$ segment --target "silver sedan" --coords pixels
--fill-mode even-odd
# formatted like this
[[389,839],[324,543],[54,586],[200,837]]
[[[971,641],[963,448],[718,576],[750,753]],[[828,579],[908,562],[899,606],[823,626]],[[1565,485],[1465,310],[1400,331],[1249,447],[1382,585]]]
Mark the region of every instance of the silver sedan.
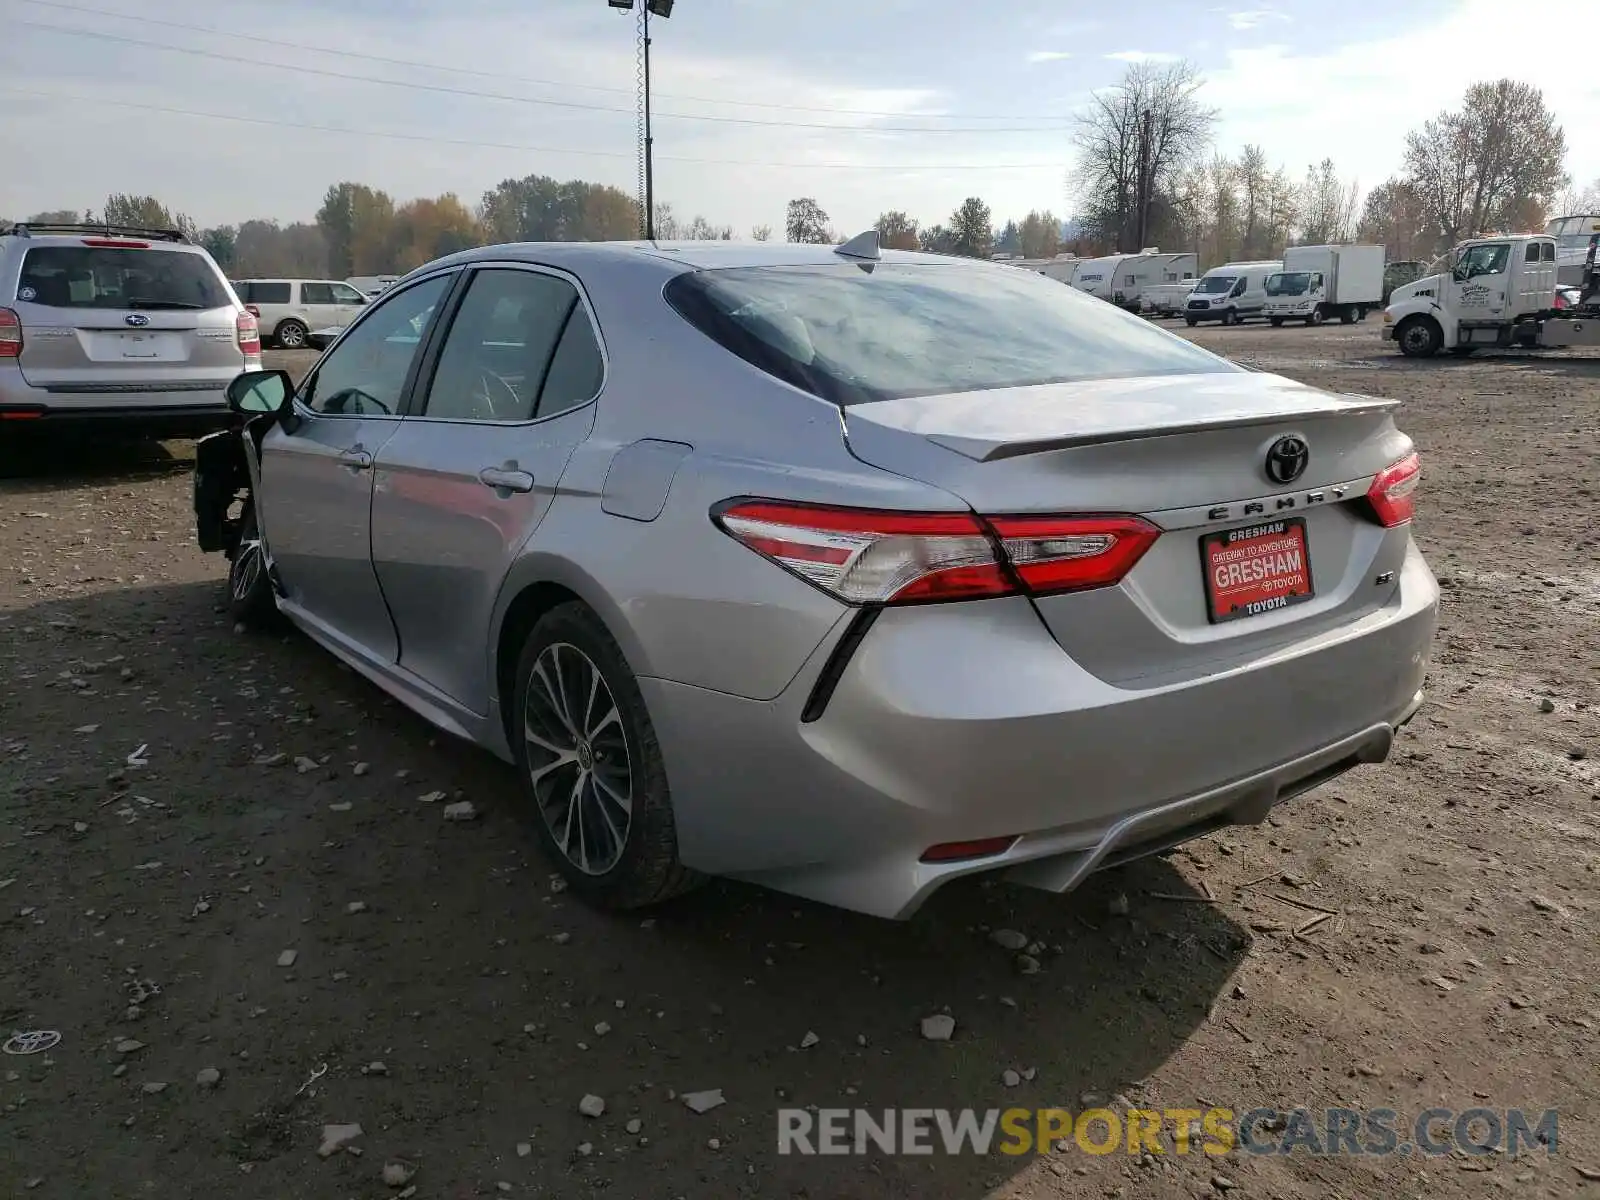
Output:
[[867,234],[842,246],[530,244],[480,248],[431,263],[396,283],[336,340],[298,387],[277,371],[241,376],[230,395],[245,424],[201,443],[194,488],[201,546],[228,555],[233,612],[243,622],[287,621],[439,727],[514,763],[525,815],[575,890],[608,907],[641,907],[720,874],[884,917],[907,918],[944,882],[979,871],[1062,893],[1093,872],[1232,824],[1257,824],[1275,806],[1359,764],[1381,762],[1419,705],[1436,622],[1437,586],[1411,535],[1419,461],[1388,400],[1332,394],[1238,366],[1049,279],[995,265],[885,251]]

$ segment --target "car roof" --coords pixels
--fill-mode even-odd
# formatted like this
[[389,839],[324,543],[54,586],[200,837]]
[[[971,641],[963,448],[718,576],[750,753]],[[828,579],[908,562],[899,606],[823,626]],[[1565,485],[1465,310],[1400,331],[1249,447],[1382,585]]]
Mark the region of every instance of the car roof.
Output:
[[[679,266],[684,270],[707,270],[739,267],[837,265],[867,261],[836,253],[834,245],[778,243],[746,243],[716,240],[691,241],[527,242],[478,247],[428,264],[428,269],[450,264],[490,260],[520,260],[577,270],[583,266],[648,261]],[[878,261],[889,263],[920,263],[1003,269],[1003,265],[980,260],[884,249]]]

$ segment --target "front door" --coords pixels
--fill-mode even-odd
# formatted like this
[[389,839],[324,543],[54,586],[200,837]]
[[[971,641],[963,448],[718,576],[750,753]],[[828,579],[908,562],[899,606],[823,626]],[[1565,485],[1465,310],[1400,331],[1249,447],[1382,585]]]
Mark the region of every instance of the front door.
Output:
[[1451,297],[1450,308],[1462,322],[1495,321],[1502,319],[1506,306],[1510,244],[1505,242],[1487,242],[1472,245],[1463,253],[1451,278]]
[[400,428],[402,401],[433,315],[455,276],[442,273],[389,296],[319,362],[297,391],[293,417],[273,429],[263,441],[261,458],[263,521],[272,555],[293,612],[355,652],[389,663],[397,654],[396,635],[371,563],[371,501],[375,458]]
[[560,478],[575,447],[589,434],[605,369],[594,325],[578,290],[567,277],[550,271],[507,265],[476,269],[449,324],[431,379],[418,383],[411,413],[377,455],[372,534],[374,567],[399,633],[401,666],[471,711],[486,714],[493,685],[489,637],[489,620],[506,573],[557,496]]

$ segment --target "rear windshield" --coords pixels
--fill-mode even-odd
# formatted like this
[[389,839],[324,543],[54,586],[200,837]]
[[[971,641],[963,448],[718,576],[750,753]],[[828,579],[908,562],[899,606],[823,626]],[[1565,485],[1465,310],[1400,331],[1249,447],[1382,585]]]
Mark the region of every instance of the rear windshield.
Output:
[[200,254],[158,249],[122,249],[67,246],[28,249],[23,261],[17,295],[19,301],[59,308],[84,309],[216,309],[233,304],[209,260]]
[[701,271],[678,276],[666,287],[666,300],[686,319],[726,349],[788,383],[841,405],[915,396],[1107,378],[1231,371],[1239,368],[1098,299],[1032,272],[930,264],[842,264],[835,266],[741,268]]
[[1237,281],[1236,277],[1230,276],[1209,276],[1202,279],[1194,290],[1198,294],[1222,294],[1230,291]]

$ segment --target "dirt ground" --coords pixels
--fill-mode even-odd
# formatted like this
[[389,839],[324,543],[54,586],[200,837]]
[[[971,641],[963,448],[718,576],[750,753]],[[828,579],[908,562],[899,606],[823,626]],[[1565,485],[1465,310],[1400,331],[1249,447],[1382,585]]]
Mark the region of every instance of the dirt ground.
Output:
[[[1411,364],[1383,347],[1373,322],[1351,328],[1198,330],[1195,340],[1254,366],[1335,389],[1396,397],[1425,458],[1418,533],[1445,597],[1427,704],[1384,767],[1364,767],[1280,809],[1266,827],[1225,830],[1173,856],[1106,873],[1064,899],[1005,885],[957,884],[906,925],[879,922],[735,885],[717,884],[647,918],[600,916],[551,885],[551,868],[513,818],[514,782],[496,761],[436,733],[302,638],[237,635],[220,610],[224,561],[195,549],[187,444],[0,444],[0,1030],[59,1030],[53,1050],[0,1059],[0,1192],[33,1197],[946,1197],[1404,1197],[1600,1195],[1600,976],[1596,976],[1600,719],[1599,358],[1486,357]],[[803,1157],[776,1153],[778,1107],[1085,1107],[1392,1107],[1405,1124],[1426,1107],[1559,1109],[1559,1147],[1551,1154],[1349,1157],[1164,1154]],[[1036,974],[988,935],[1002,928],[1044,945]],[[350,1149],[319,1157],[325,1125],[360,1124]],[[473,800],[479,820],[447,824],[433,793]],[[948,1044],[922,1039],[920,1019],[945,1011],[957,1022]],[[681,1094],[717,1087],[727,1102],[697,1115]]]

